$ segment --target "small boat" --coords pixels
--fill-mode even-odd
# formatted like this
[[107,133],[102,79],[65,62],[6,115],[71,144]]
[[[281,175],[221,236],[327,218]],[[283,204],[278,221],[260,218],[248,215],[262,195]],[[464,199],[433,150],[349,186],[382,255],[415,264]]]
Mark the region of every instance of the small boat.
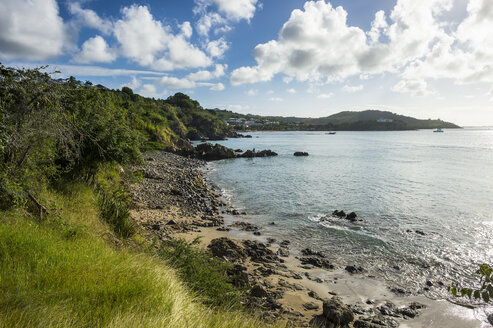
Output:
[[330,132],[325,133],[328,135],[334,135],[337,133],[332,131]]
[[444,132],[441,128],[437,128],[437,129],[432,132]]

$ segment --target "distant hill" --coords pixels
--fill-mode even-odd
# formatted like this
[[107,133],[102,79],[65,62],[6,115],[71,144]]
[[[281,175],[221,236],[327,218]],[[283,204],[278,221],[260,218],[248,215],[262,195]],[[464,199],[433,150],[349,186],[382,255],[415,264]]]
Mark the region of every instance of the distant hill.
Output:
[[460,128],[458,125],[437,119],[419,119],[407,116],[397,114],[387,111],[371,110],[359,111],[345,111],[325,117],[315,118],[284,117],[274,116],[247,115],[235,113],[228,111],[215,109],[214,111],[223,119],[233,125],[238,125],[239,129],[245,127],[241,120],[256,122],[248,128],[262,130],[346,130],[363,131],[368,130],[372,131],[429,129],[442,128]]

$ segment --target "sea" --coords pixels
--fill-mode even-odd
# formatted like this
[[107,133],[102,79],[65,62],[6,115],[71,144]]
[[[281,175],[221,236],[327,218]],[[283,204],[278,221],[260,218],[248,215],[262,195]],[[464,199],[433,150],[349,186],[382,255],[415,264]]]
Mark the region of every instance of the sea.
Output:
[[[209,163],[209,178],[222,190],[225,197],[237,208],[248,213],[242,219],[262,226],[265,233],[290,240],[299,248],[309,247],[324,254],[338,267],[351,265],[364,267],[366,273],[417,294],[424,293],[436,299],[449,297],[446,286],[455,281],[468,285],[479,280],[473,275],[477,267],[470,261],[493,264],[493,129],[487,128],[446,129],[442,134],[430,130],[383,132],[349,132],[339,131],[333,135],[322,132],[251,132],[252,138],[231,139],[217,142],[233,149],[269,149],[279,154],[277,157],[223,160]],[[331,215],[334,210],[356,213],[361,221],[351,222]],[[294,157],[293,152],[309,152],[308,157]],[[425,289],[428,280],[442,288]]]

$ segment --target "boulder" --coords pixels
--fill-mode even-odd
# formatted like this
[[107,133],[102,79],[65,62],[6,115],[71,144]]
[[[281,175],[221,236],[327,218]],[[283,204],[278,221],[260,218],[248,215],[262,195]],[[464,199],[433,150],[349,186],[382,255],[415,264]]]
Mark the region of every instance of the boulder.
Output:
[[310,248],[306,248],[301,251],[301,253],[305,256],[317,256],[322,258],[326,258],[325,257],[322,253],[315,251],[314,251]]
[[266,290],[259,285],[256,285],[252,287],[250,291],[250,295],[254,297],[267,297],[268,295]]
[[226,260],[231,262],[240,261],[246,259],[247,253],[244,248],[237,244],[232,240],[223,236],[222,238],[217,238],[212,240],[208,246],[212,254],[217,257],[226,259]]
[[219,144],[212,145],[211,143],[203,143],[195,146],[196,153],[198,158],[205,160],[218,160],[225,159],[236,158],[237,156],[234,150],[226,147]]
[[356,221],[357,219],[357,214],[354,212],[349,212],[351,213],[347,214],[345,218],[348,220],[352,221]]
[[348,266],[346,266],[345,269],[346,271],[352,274],[360,273],[364,272],[364,268],[360,266],[358,267],[350,265]]
[[306,152],[296,152],[292,155],[299,157],[300,156],[308,156],[310,155]]
[[493,313],[492,313],[488,315],[487,319],[490,324],[493,325]]
[[247,254],[251,257],[252,261],[257,262],[269,262],[271,263],[280,261],[279,257],[273,253],[270,249],[268,249],[266,245],[260,242],[256,241],[248,240],[243,240],[243,244],[245,247]]
[[315,310],[319,309],[319,307],[316,303],[312,302],[306,302],[308,303],[304,303],[303,306],[306,310]]
[[340,211],[336,210],[331,214],[334,216],[341,218],[346,216],[346,213],[342,210]]
[[346,305],[342,301],[335,297],[323,303],[323,315],[328,322],[332,323],[337,326],[346,326],[354,320],[354,315],[351,309]]
[[259,152],[256,152],[255,149],[253,150],[246,150],[243,154],[239,155],[239,157],[246,158],[262,157],[266,157],[277,156],[278,154],[270,150],[263,150]]

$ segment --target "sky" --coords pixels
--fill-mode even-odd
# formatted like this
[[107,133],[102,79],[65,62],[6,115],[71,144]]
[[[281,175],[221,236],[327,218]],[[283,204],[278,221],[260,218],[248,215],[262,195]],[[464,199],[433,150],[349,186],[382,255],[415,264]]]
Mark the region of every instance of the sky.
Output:
[[49,64],[48,71],[61,71],[55,77],[71,77],[116,89],[127,86],[144,96],[164,99],[177,92],[184,92],[200,102],[203,107],[226,109],[243,113],[308,117],[326,116],[345,110],[379,109],[420,118],[438,118],[465,126],[493,126],[493,0],[330,0],[312,1],[290,0],[120,0],[0,0],[0,62],[6,66],[31,68]]

